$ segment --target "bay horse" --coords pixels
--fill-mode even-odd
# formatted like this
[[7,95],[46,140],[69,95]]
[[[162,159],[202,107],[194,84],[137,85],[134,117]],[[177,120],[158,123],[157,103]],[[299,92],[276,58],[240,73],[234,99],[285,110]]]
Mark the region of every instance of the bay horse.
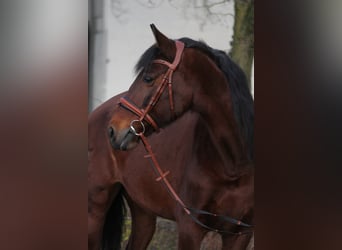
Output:
[[[128,242],[127,249],[145,249],[150,241],[155,230],[156,214],[162,214],[155,209],[144,205],[147,200],[151,205],[154,197],[148,194],[157,190],[161,192],[157,197],[161,195],[167,198],[167,194],[157,182],[151,190],[143,183],[154,182],[154,174],[147,160],[141,160],[145,151],[142,145],[125,152],[112,149],[107,138],[107,127],[113,112],[113,108],[126,93],[124,93],[110,99],[90,114],[88,122],[88,155],[89,159],[88,172],[88,250],[109,249],[120,249],[120,245],[122,230],[122,225],[125,214],[125,209],[122,197],[125,196],[130,207],[132,218],[132,231]],[[217,156],[214,150],[210,151],[213,147],[209,134],[204,122],[195,113],[187,112],[186,114],[158,134],[153,134],[150,139],[151,144],[156,150],[158,156],[167,154],[166,158],[161,158],[161,165],[174,171],[177,166],[180,174],[184,175],[185,165],[194,169],[187,169],[194,180],[198,177],[198,170],[204,171],[199,177],[206,179],[206,172],[210,175],[220,174],[220,169],[211,169],[201,168],[202,165],[196,165],[197,157],[201,155],[202,161],[211,161],[214,168]],[[165,210],[167,205],[158,204]],[[202,190],[203,184],[197,188]],[[175,133],[179,136],[174,137]],[[184,141],[185,137],[189,140]]]
[[[136,148],[126,152],[119,151],[112,149],[107,138],[107,127],[113,112],[113,108],[126,93],[123,93],[108,100],[89,115],[88,124],[88,197],[88,250],[109,249],[119,249],[120,245],[125,208],[122,197],[124,195],[130,207],[132,218],[132,232],[128,242],[127,249],[145,249],[150,241],[155,230],[156,215],[147,208],[147,212],[134,201],[140,202],[140,196],[145,198],[141,192],[149,194],[143,182],[149,182],[154,178],[148,161],[140,161],[145,152],[141,144]],[[177,152],[176,156],[168,153],[168,157],[162,159],[161,163],[169,169],[174,168],[173,163],[180,167],[194,160],[191,155],[191,151],[196,155],[206,147],[213,148],[206,127],[196,114],[189,112],[158,134],[151,136],[150,142],[156,149],[158,154],[164,155],[168,152]],[[213,161],[210,157],[215,158],[215,154],[211,154],[208,150],[206,154],[207,160]],[[189,142],[184,144],[184,138],[189,138]],[[192,144],[197,145],[197,149],[192,149]],[[178,137],[172,138],[175,133]],[[161,188],[156,185],[155,189]]]
[[[210,230],[220,232],[222,236],[223,249],[245,249],[252,235],[242,225],[249,227],[253,224],[254,190],[253,137],[253,125],[254,119],[253,100],[247,86],[246,77],[242,71],[224,52],[213,49],[203,43],[184,38],[175,41],[168,38],[152,25],[152,30],[157,43],[149,48],[140,59],[136,68],[139,74],[128,91],[112,109],[107,125],[109,141],[112,147],[112,156],[115,155],[120,174],[120,182],[130,205],[139,212],[133,222],[131,244],[135,244],[139,234],[145,234],[144,244],[130,249],[145,249],[150,238],[150,231],[154,232],[155,215],[176,221],[179,234],[178,249],[198,249],[206,232]],[[151,169],[146,168],[146,161],[140,139],[146,144],[146,136],[154,150],[166,176],[157,174]],[[158,181],[167,179],[173,190],[166,188],[159,182],[153,181],[157,177]],[[181,199],[181,203],[170,193],[174,192]],[[166,128],[156,135],[160,128]]]

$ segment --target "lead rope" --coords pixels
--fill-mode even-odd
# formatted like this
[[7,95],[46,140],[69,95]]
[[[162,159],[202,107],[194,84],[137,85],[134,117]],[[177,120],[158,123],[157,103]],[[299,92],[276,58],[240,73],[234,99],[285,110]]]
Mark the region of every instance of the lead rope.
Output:
[[190,208],[188,208],[177,194],[166,177],[171,172],[169,171],[163,172],[158,161],[157,160],[155,154],[153,153],[151,145],[148,143],[147,139],[144,135],[144,128],[142,132],[137,133],[133,126],[131,126],[135,134],[140,137],[148,154],[143,157],[146,158],[150,158],[152,162],[152,167],[159,177],[156,178],[156,181],[162,181],[166,187],[167,190],[171,196],[175,201],[179,203],[185,212],[187,214],[199,225],[208,230],[220,233],[227,233],[233,235],[239,235],[253,233],[253,230],[247,231],[242,232],[242,231],[237,232],[233,232],[224,230],[220,230],[210,227],[199,221],[199,219],[194,216],[194,213],[198,214],[209,215],[219,218],[221,218],[233,224],[249,228],[252,228],[253,226],[238,220],[225,216],[214,214],[207,211]]

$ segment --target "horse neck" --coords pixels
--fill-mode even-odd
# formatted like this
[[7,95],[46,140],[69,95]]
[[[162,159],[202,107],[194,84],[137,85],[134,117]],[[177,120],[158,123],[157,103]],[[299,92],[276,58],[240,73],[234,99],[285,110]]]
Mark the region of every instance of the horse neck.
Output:
[[209,166],[211,170],[209,171],[216,171],[217,175],[224,179],[234,179],[240,176],[245,173],[246,168],[239,168],[237,164],[235,164],[233,156],[229,149],[223,148],[226,150],[223,150],[222,146],[218,143],[212,131],[209,127],[207,122],[201,117],[197,121],[194,132],[193,143],[194,147],[193,149],[197,159],[198,163],[204,165],[204,167]]
[[[200,92],[198,96],[194,95],[194,99],[193,108],[201,115],[207,126],[213,144],[227,169],[229,169],[238,174],[239,169],[250,164],[246,146],[235,118],[231,100],[229,87],[226,79],[221,72],[218,72],[222,75],[217,76],[217,70],[216,75],[209,80],[207,77],[203,83],[204,88],[200,89]],[[209,86],[208,82],[212,82]],[[220,85],[220,89],[216,87]]]

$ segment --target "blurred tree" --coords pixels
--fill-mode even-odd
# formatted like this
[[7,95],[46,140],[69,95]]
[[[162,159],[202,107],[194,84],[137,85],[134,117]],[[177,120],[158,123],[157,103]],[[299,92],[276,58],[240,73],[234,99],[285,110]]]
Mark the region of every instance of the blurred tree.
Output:
[[231,48],[230,55],[235,62],[244,70],[249,81],[249,87],[251,90],[251,78],[252,64],[254,56],[254,0],[235,0],[235,12],[233,32],[233,39],[231,43]]
[[[231,43],[231,49],[229,53],[234,62],[236,62],[244,71],[247,77],[250,90],[251,88],[251,82],[252,64],[254,56],[254,0],[234,0],[234,14],[225,12],[223,7],[231,0],[191,0],[189,1],[184,1],[188,3],[182,7],[187,7],[191,6],[196,9],[201,9],[205,12],[200,15],[195,15],[196,18],[200,20],[200,25],[205,25],[209,22],[214,23],[219,23],[226,25],[229,21],[227,16],[234,16],[233,37]],[[177,0],[168,0],[171,3],[177,2]]]

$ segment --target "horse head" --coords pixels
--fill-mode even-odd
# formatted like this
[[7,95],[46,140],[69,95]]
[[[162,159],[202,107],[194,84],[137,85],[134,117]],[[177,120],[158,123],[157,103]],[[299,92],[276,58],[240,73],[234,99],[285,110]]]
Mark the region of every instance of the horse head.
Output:
[[147,136],[154,131],[157,131],[182,115],[191,106],[192,100],[192,88],[189,82],[192,78],[187,66],[185,58],[184,43],[171,40],[164,35],[152,24],[151,27],[156,40],[156,44],[149,48],[141,57],[137,65],[138,75],[129,89],[127,95],[121,99],[110,122],[108,131],[110,140],[113,147],[117,149],[126,150],[135,147],[138,141],[137,133],[142,132]]

